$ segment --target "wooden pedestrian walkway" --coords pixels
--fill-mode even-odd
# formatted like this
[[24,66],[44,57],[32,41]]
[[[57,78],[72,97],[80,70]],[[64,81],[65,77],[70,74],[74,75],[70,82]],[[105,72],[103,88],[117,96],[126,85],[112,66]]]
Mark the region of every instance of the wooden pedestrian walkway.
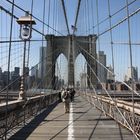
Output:
[[32,140],[133,140],[133,136],[132,133],[116,123],[116,122],[108,117],[104,116],[105,115],[95,108],[84,99],[80,96],[76,96],[74,102],[70,104],[71,109],[69,114],[65,114],[64,111],[63,107],[63,103],[59,103],[51,112],[45,111],[42,113],[29,124],[19,132],[13,136],[10,140],[25,140],[23,139]]

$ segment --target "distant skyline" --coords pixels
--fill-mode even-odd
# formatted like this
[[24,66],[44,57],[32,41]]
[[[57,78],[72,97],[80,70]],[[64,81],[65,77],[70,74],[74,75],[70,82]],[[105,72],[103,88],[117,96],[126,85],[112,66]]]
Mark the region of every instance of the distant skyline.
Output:
[[[96,22],[100,22],[108,17],[109,17],[108,8],[108,0],[98,1],[98,19],[97,16],[97,5],[96,0],[81,0],[81,5],[77,22],[77,30],[76,35],[82,33],[86,34],[86,31],[88,31],[87,34],[94,34],[98,35],[98,28],[100,34],[105,31],[109,28],[109,19],[104,22],[98,27]],[[114,53],[114,61],[115,67],[114,67],[117,78],[122,80],[126,72],[128,67],[130,67],[129,48],[128,41],[129,43],[128,30],[128,25],[127,20],[115,28],[112,29],[112,38]],[[65,23],[61,2],[60,0],[45,0],[46,7],[45,10],[45,17],[44,21],[47,25],[49,23],[50,26],[61,33],[67,35]],[[140,78],[140,63],[139,59],[140,45],[140,27],[139,29],[140,21],[140,16],[139,12],[130,18],[130,27],[131,35],[133,67],[138,67],[138,74]],[[107,57],[107,66],[112,65],[111,44],[111,39],[109,31],[97,39],[97,51],[104,51]],[[11,62],[11,71],[16,66],[22,68],[23,47],[23,43],[12,43]],[[0,40],[9,40],[10,24],[11,19],[9,15],[5,14],[5,12],[1,11],[0,18],[1,20],[0,25]],[[39,62],[39,50],[42,45],[46,47],[46,42],[31,41],[30,47],[30,51],[29,66],[30,68],[35,65]],[[70,32],[72,33],[71,25],[74,25],[78,0],[64,0],[65,2],[66,10]],[[3,70],[7,70],[7,66],[8,50],[9,44],[4,43],[0,43],[0,66]],[[36,1],[38,0],[33,0],[33,15],[34,15],[41,20],[43,20],[43,8],[44,0]],[[111,15],[126,5],[126,1],[119,0],[115,1],[114,0],[110,0],[111,10]],[[116,24],[127,16],[126,8],[119,13],[111,18],[112,25]],[[32,0],[25,0],[24,1],[15,0],[15,4],[21,7],[27,11],[31,11],[31,4]],[[75,70],[81,73],[84,68],[85,58],[80,54],[76,61],[77,64]],[[13,35],[12,40],[19,40],[19,27],[14,18],[13,29]],[[131,14],[137,10],[140,6],[140,1],[133,2],[133,0],[127,0],[134,3],[129,7],[129,13]],[[1,0],[0,5],[4,7],[11,12],[11,5],[5,0]],[[49,28],[45,24],[44,29],[44,34],[52,34],[57,32]],[[34,31],[33,32],[31,40],[41,40],[42,36]],[[24,12],[23,12],[17,8],[14,9],[14,14],[19,17],[24,15]],[[67,65],[67,60],[65,60],[61,67],[66,71],[62,73],[62,77],[66,76],[67,71],[67,68],[65,68]],[[37,24],[33,27],[41,32],[42,32],[43,25],[36,20]],[[58,62],[60,62],[60,59],[64,59],[63,54],[59,58]],[[50,1],[50,15],[49,12],[49,1]],[[57,33],[56,35],[61,35]],[[26,62],[27,65],[27,59]],[[77,75],[76,80],[78,76]]]

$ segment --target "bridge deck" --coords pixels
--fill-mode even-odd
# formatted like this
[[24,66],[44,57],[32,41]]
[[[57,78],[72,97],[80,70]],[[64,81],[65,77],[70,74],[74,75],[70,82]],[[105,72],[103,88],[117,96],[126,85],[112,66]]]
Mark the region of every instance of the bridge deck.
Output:
[[30,140],[67,140],[65,139],[72,140],[91,140],[89,139],[98,140],[131,140],[133,139],[133,135],[127,130],[116,123],[116,122],[109,118],[104,116],[102,113],[92,106],[86,101],[79,96],[78,95],[75,99],[74,103],[71,104],[71,111],[69,114],[65,114],[63,108],[63,103],[58,104],[48,116],[47,117],[47,113],[43,112],[39,118],[38,116],[38,120],[33,122],[26,126],[26,129],[24,129],[11,138],[11,140],[19,139],[21,140],[25,139]]

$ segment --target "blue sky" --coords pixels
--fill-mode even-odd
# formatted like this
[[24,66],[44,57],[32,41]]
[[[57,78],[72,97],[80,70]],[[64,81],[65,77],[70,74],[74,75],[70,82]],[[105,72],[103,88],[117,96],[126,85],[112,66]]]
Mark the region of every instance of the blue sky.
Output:
[[[61,2],[60,0],[47,0],[45,1],[46,7],[45,14],[45,18],[44,22],[61,33],[65,35],[67,34],[65,24],[62,7]],[[23,49],[23,43],[12,43],[12,47],[11,58],[11,70],[14,70],[14,66],[22,67]],[[4,21],[0,23],[1,29],[0,27],[1,36],[1,40],[9,40],[10,28],[10,21],[11,19],[9,15],[5,14],[5,12],[1,11],[1,14],[0,18]],[[30,60],[29,65],[30,67],[37,64],[39,61],[39,50],[42,45],[42,42],[31,42],[30,55]],[[65,0],[66,7],[69,25],[69,29],[74,24],[75,18],[75,14],[77,5],[77,1],[76,0],[72,1]],[[8,45],[10,44],[6,43],[8,44],[0,44],[1,45],[0,52],[0,59],[2,70],[7,70],[7,64],[8,58],[7,60],[8,52]],[[33,15],[34,15],[41,20],[43,20],[43,10],[44,0],[41,0],[38,4],[38,0],[34,0],[33,3]],[[31,11],[31,0],[24,0],[24,2],[19,0],[15,0],[15,2],[18,6],[27,11]],[[16,20],[14,20],[13,27],[13,40],[19,40],[19,27],[16,22]],[[0,3],[3,7],[10,11],[11,11],[11,4],[9,3],[5,0],[1,0]],[[14,14],[18,17],[23,16],[24,12],[15,7],[14,12]],[[36,20],[36,25],[33,27],[35,28],[42,32],[42,23],[41,23]],[[50,34],[57,33],[52,30],[46,26],[45,26],[44,30],[45,29],[44,33],[46,34]],[[42,39],[41,35],[33,31],[32,35],[32,39]],[[50,15],[49,15],[48,14],[49,5],[50,3]],[[53,14],[58,14],[59,17],[57,17]],[[53,17],[59,18],[59,22],[58,19],[53,19]],[[44,46],[46,46],[46,42],[43,42]],[[48,16],[49,16],[49,21],[48,23]],[[55,6],[55,12],[54,9],[54,4]],[[60,24],[59,26],[56,24]],[[62,56],[58,58],[60,59]],[[67,71],[67,67],[65,70]],[[66,66],[67,65],[63,66],[66,67]],[[59,35],[61,34],[56,34]],[[59,59],[58,62],[60,61]]]
[[[114,51],[115,67],[116,74],[117,72],[121,79],[122,79],[127,70],[130,65],[129,58],[129,45],[119,44],[120,43],[128,43],[128,30],[127,26],[129,25],[125,22],[112,30],[114,46],[113,44]],[[89,4],[85,9],[85,3],[87,0],[82,0],[80,12],[78,21],[77,26],[77,30],[78,28],[77,34],[83,32],[85,33],[86,29],[87,21],[86,22],[83,20],[89,19],[89,24],[87,28],[91,30],[86,34],[94,34],[92,33],[98,34],[97,25],[94,30],[94,33],[92,27],[97,24],[97,13],[96,0],[88,0]],[[63,15],[62,14],[61,0],[50,0],[51,4],[50,9],[49,25],[57,30],[62,33],[66,35],[66,28]],[[140,43],[140,27],[139,29],[140,21],[140,15],[139,13],[134,16],[130,18],[131,36],[131,43]],[[23,43],[13,43],[12,45],[11,66],[11,70],[13,70],[14,66],[22,66],[21,62],[22,60]],[[9,40],[10,22],[10,17],[1,10],[0,19],[1,19],[0,26],[0,32],[1,40]],[[110,38],[110,34],[109,32],[99,37],[100,43],[100,50],[105,52],[107,56],[107,64],[108,66],[112,64],[111,59],[112,61],[111,55],[110,42],[111,42]],[[75,21],[75,16],[77,5],[78,0],[65,0],[67,14],[68,18],[69,26],[73,25]],[[36,64],[39,60],[39,49],[42,45],[42,42],[31,42],[30,59],[30,67]],[[99,22],[108,17],[108,9],[107,0],[99,0],[98,2],[99,18]],[[0,44],[0,63],[3,70],[7,70],[7,60],[8,44]],[[34,0],[33,6],[33,15],[42,20],[43,18],[42,13],[43,15],[43,0],[37,1],[39,0]],[[133,65],[138,67],[140,74],[140,63],[139,61],[140,45],[136,45],[132,45],[133,59]],[[110,0],[111,10],[111,14],[115,13],[119,9],[126,5],[125,0]],[[15,3],[27,11],[31,11],[31,0],[25,0],[23,1],[19,0],[15,0]],[[123,11],[112,17],[112,25],[116,24],[119,21],[126,17],[126,8]],[[19,27],[14,19],[13,39],[19,39]],[[139,8],[140,4],[139,0],[135,1],[129,8],[130,14]],[[99,31],[100,33],[108,29],[109,25],[109,20],[99,25]],[[5,0],[0,0],[0,4],[8,10],[11,11],[11,5]],[[78,69],[82,67],[83,69],[84,62],[84,58],[80,55],[76,62],[78,65]],[[48,18],[49,0],[46,0],[45,22],[48,23]],[[17,8],[15,8],[14,14],[19,17],[25,14],[23,12]],[[33,31],[32,39],[42,39],[41,35]],[[37,24],[33,27],[42,32],[42,24],[37,21],[36,20]],[[53,30],[49,29],[45,25],[45,34],[55,33]],[[64,61],[64,66],[66,70],[67,61]],[[98,39],[97,41],[97,51],[99,50]],[[89,12],[89,15],[85,15],[84,12]],[[56,21],[55,23],[53,17],[56,17]],[[132,2],[134,0],[128,0],[128,2]],[[54,3],[56,7],[53,11]],[[65,57],[61,56],[61,60]],[[44,42],[44,47],[47,44]],[[92,20],[93,17],[94,23]]]

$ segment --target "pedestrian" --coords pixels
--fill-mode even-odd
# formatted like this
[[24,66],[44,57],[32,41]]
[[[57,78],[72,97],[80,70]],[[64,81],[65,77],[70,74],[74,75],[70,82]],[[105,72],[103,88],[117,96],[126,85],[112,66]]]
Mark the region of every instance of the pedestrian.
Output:
[[61,95],[61,90],[58,94],[59,100],[59,102],[62,102]]
[[69,113],[70,108],[69,103],[70,105],[70,96],[69,91],[68,91],[65,89],[63,89],[61,93],[61,97],[62,101],[64,104],[64,109],[65,113]]
[[75,91],[72,87],[69,91],[70,93],[71,102],[75,101],[74,100]]

